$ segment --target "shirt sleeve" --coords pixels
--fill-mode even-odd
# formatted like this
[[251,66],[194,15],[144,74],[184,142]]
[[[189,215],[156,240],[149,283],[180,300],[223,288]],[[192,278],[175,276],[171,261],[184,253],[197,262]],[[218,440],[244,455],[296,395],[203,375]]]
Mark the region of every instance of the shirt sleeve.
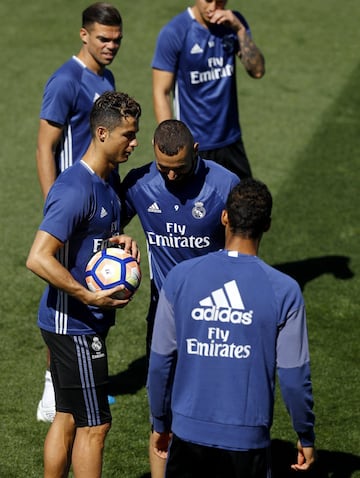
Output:
[[41,107],[40,118],[50,121],[62,126],[65,125],[70,114],[73,109],[73,105],[77,95],[77,86],[71,79],[66,77],[63,75],[53,75],[48,81],[45,88]]
[[293,427],[297,434],[303,446],[313,446],[315,438],[314,429],[315,417],[313,411],[313,400],[308,343],[305,308],[303,306],[298,309],[293,311],[279,331],[277,343],[277,365],[280,388],[287,409],[291,417]]
[[152,64],[152,68],[175,73],[177,69],[178,58],[183,42],[183,35],[179,32],[170,24],[167,24],[160,32],[157,41]]
[[243,15],[237,11],[233,11],[234,15],[239,19],[246,29],[247,34],[251,37],[251,32],[250,27],[247,21]]
[[177,355],[176,348],[176,336],[173,309],[165,294],[164,289],[161,290],[155,320],[149,364],[148,385],[148,395],[154,430],[158,432],[169,431],[171,426],[171,394]]
[[64,243],[70,238],[75,228],[83,219],[91,214],[91,194],[83,194],[83,188],[72,185],[65,185],[58,179],[51,188],[47,197],[44,208],[44,217],[39,229],[47,232],[59,240]]

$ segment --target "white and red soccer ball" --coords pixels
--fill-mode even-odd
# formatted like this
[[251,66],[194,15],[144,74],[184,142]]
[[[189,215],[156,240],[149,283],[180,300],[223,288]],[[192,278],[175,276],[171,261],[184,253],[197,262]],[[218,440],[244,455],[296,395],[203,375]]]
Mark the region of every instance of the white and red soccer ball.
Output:
[[92,256],[87,265],[86,270],[86,282],[89,290],[94,291],[109,289],[123,284],[125,288],[114,295],[115,299],[128,299],[135,293],[139,286],[141,281],[141,271],[139,265],[135,259],[121,248],[113,247],[109,247],[99,251]]

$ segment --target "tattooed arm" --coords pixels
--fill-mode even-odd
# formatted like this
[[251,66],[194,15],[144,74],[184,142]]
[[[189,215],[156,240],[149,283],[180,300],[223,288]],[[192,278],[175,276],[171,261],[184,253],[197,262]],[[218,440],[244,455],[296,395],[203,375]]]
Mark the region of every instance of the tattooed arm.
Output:
[[247,33],[245,27],[239,22],[241,26],[237,33],[239,39],[240,49],[238,53],[240,60],[244,66],[246,70],[250,76],[256,79],[262,78],[265,72],[265,61],[263,56],[261,52]]
[[257,79],[262,77],[265,72],[265,61],[261,52],[248,34],[245,27],[231,9],[216,9],[210,16],[210,23],[223,24],[233,29],[237,34],[239,41],[240,48],[238,54],[241,62],[250,76]]

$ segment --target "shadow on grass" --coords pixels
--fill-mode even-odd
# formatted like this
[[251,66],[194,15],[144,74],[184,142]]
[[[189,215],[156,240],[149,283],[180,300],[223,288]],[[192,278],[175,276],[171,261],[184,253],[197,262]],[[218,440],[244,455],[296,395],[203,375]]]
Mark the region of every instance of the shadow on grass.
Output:
[[[360,470],[360,457],[352,454],[342,452],[322,450],[318,450],[318,459],[313,469],[306,473],[306,478],[351,478],[354,472]],[[273,466],[273,478],[293,478],[299,474],[290,470],[290,465],[296,461],[296,449],[292,443],[280,440],[273,440],[271,445]]]
[[306,284],[312,280],[324,274],[333,274],[335,278],[346,280],[351,279],[354,275],[349,266],[350,258],[345,256],[337,255],[326,255],[326,256],[315,258],[311,258],[300,261],[277,264],[273,266],[275,268],[287,274],[296,280],[299,284],[303,292]]
[[146,383],[146,366],[146,358],[147,357],[143,356],[131,362],[126,370],[118,373],[109,377],[109,394],[116,396],[116,395],[133,394],[137,393],[140,389],[144,387]]
[[[360,457],[348,453],[322,450],[318,450],[318,460],[312,469],[304,474],[308,478],[351,478],[354,472],[360,470]],[[296,457],[297,451],[293,444],[289,442],[275,439],[271,442],[272,465],[272,478],[293,478],[299,474],[291,470],[290,465],[296,462]],[[139,476],[139,478],[151,478],[150,472]]]

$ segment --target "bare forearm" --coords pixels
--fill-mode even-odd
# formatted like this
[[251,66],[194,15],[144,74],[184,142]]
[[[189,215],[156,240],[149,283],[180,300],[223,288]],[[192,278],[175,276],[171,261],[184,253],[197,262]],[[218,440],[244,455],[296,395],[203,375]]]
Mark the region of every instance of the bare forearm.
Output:
[[172,103],[172,92],[174,80],[174,74],[169,72],[153,69],[153,104],[155,117],[157,122],[159,123],[165,120],[173,118]]
[[61,137],[63,127],[42,119],[40,119],[37,143],[36,160],[37,164],[38,178],[44,198],[46,198],[50,188],[56,179],[57,174],[55,158],[55,151]]
[[56,178],[56,172],[55,161],[52,155],[48,160],[44,160],[44,154],[38,149],[36,153],[37,169],[38,174],[38,178],[44,199],[45,199],[50,189]]
[[112,295],[121,290],[124,286],[120,286],[110,289],[92,292],[75,280],[68,270],[66,269],[53,257],[40,258],[38,254],[31,251],[26,264],[28,269],[56,288],[63,291],[69,295],[76,298],[79,301],[85,304],[107,309],[112,308],[122,308],[128,304],[129,299],[115,299]]
[[247,33],[238,36],[240,45],[239,57],[247,72],[254,78],[260,78],[264,75],[265,71],[265,61],[263,56],[261,52]]
[[[61,290],[74,297],[81,302],[88,305],[92,305],[103,308],[117,308],[124,307],[129,301],[129,299],[114,299],[111,295],[121,290],[124,286],[120,286],[110,289],[92,292],[76,280],[71,274],[56,258],[56,254],[64,245],[60,241],[50,234],[40,230],[37,233],[29,254],[26,264],[27,268],[54,287]],[[135,242],[130,236],[124,235],[113,237],[112,241],[123,245],[125,250],[132,253],[135,258],[140,262],[140,253]]]
[[232,29],[236,32],[239,42],[240,49],[238,55],[247,72],[254,78],[261,78],[265,72],[265,64],[264,57],[247,32],[245,27],[238,17],[234,13],[231,9],[219,9],[221,8],[215,10],[211,17],[211,23],[225,25]]
[[41,252],[31,251],[26,264],[30,270],[42,279],[56,288],[62,290],[68,294],[76,298],[83,303],[88,303],[90,291],[76,281],[69,271],[60,264],[55,257],[45,255]]
[[160,95],[155,98],[154,99],[154,112],[157,123],[161,123],[161,122],[172,118],[171,99],[170,94],[166,95]]

